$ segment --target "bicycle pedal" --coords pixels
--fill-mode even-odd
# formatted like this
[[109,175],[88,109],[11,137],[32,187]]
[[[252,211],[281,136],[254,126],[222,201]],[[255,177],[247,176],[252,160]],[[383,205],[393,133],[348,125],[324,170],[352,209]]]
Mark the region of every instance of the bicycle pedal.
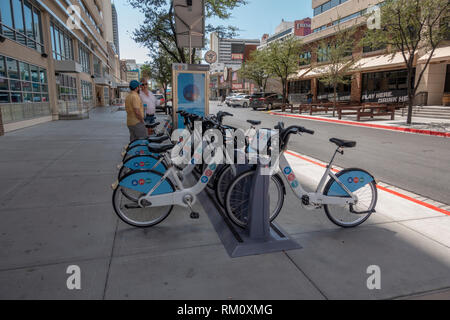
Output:
[[199,213],[195,212],[191,212],[190,217],[190,218],[194,220],[198,220],[200,217]]

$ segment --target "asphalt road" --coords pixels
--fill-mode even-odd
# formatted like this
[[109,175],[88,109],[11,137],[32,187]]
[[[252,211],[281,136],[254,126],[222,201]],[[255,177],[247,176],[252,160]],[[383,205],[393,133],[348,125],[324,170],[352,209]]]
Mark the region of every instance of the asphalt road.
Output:
[[303,119],[297,119],[271,115],[263,112],[250,109],[234,108],[218,106],[216,101],[210,105],[210,112],[215,113],[220,110],[224,110],[234,114],[234,118],[226,118],[224,123],[238,127],[245,128],[249,127],[245,120],[258,120],[262,121],[261,127],[272,127],[279,121],[283,121],[286,126],[297,124],[303,126],[316,132],[314,136],[309,135],[297,136],[291,138],[289,146],[290,150],[324,161],[329,161],[336,147],[328,140],[333,137],[357,141],[357,147],[353,149],[346,149],[344,156],[339,155],[335,161],[335,165],[346,168],[362,168],[373,174],[378,180],[446,204],[450,204],[450,139],[423,135],[411,134],[375,129],[342,125]]

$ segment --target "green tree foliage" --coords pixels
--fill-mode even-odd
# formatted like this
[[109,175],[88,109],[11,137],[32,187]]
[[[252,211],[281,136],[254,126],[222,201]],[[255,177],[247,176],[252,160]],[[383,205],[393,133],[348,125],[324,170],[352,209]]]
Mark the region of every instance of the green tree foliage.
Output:
[[158,86],[162,87],[164,91],[164,97],[167,105],[167,90],[172,81],[172,64],[176,61],[174,61],[173,57],[163,50],[158,50],[155,54],[151,55],[152,60],[149,64],[150,69],[151,79],[155,80]]
[[264,52],[261,61],[263,67],[267,74],[274,76],[280,79],[282,85],[283,97],[285,105],[287,101],[287,91],[288,77],[293,73],[297,72],[299,64],[299,57],[303,46],[302,42],[295,37],[291,36],[286,38],[281,41],[270,43],[267,47],[262,50]]
[[[450,7],[448,0],[386,0],[383,6],[381,6],[381,15],[380,28],[368,31],[362,41],[363,45],[369,45],[375,47],[386,46],[388,51],[394,56],[396,52],[401,52],[408,72],[407,78],[409,103],[407,124],[412,124],[412,112],[414,100],[417,90],[425,72],[437,47],[445,40],[449,38],[448,12]],[[416,79],[415,83],[413,83],[414,68],[414,60],[416,55],[427,52],[430,53],[424,67]]]
[[326,85],[333,87],[333,117],[335,114],[337,103],[337,89],[340,84],[349,84],[348,74],[355,65],[357,58],[353,57],[354,38],[356,33],[356,28],[352,27],[342,29],[339,24],[335,28],[335,33],[333,36],[320,41],[316,50],[318,61],[325,63],[327,65],[315,67],[323,74],[318,80]]
[[[128,0],[131,6],[140,10],[145,15],[145,19],[141,27],[137,29],[133,32],[133,39],[138,43],[146,47],[152,52],[162,49],[176,62],[181,63],[186,63],[190,60],[188,50],[178,48],[175,29],[175,21],[173,3],[171,0]],[[206,18],[214,17],[225,20],[230,18],[232,10],[242,5],[246,5],[246,0],[205,0],[205,10]],[[206,33],[217,32],[220,37],[231,37],[235,36],[238,29],[234,26],[214,26],[208,23],[205,27]],[[195,58],[196,51],[194,48],[192,54]]]
[[267,51],[261,50],[256,50],[251,53],[249,60],[244,63],[239,71],[240,77],[246,79],[254,81],[258,86],[261,90],[265,91],[267,82],[271,75],[265,66]]
[[151,68],[150,64],[144,64],[141,68],[141,76],[144,78],[150,79],[152,75],[151,72]]

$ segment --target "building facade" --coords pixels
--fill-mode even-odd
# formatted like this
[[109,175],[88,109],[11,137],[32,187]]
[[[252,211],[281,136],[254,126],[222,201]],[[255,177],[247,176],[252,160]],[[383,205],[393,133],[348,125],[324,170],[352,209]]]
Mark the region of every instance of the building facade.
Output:
[[107,29],[112,25],[111,0],[1,0],[0,5],[0,110],[2,131],[6,132],[43,122],[76,115],[81,116],[94,106],[107,106],[115,96],[115,88],[121,84],[119,62],[117,52],[114,46],[112,32]]
[[[303,38],[303,42],[308,45],[311,50],[302,54],[305,61],[296,75],[292,77],[289,86],[289,94],[292,102],[305,101],[308,94],[312,94],[315,100],[330,100],[333,95],[333,89],[321,83],[320,78],[327,63],[316,54],[319,41],[332,37],[335,33],[337,24],[341,30],[354,25],[359,29],[355,36],[355,43],[361,39],[367,29],[367,24],[365,16],[368,10],[373,10],[381,4],[384,0],[312,0],[312,6],[314,13],[311,24],[312,33]],[[349,83],[338,87],[338,97],[340,101],[394,103],[407,103],[407,72],[403,57],[399,52],[393,57],[386,54],[386,48],[374,48],[355,46],[351,55],[359,59],[353,71],[348,74]],[[450,48],[449,43],[445,43],[435,53],[427,70],[419,86],[418,93],[415,103],[430,105],[444,105],[450,90],[450,67]],[[420,50],[415,56],[416,80],[420,71],[422,71],[427,53]]]
[[282,22],[277,26],[273,35],[264,34],[261,40],[261,44],[258,49],[264,48],[271,43],[282,40],[287,37],[291,37],[294,36],[300,39],[310,34],[311,34],[311,20],[309,17],[304,19],[291,22],[286,21],[282,20]]
[[219,38],[217,33],[211,33],[210,44],[211,49],[217,53],[217,62],[211,66],[210,79],[210,97],[213,99],[225,96],[234,91],[245,92],[251,92],[254,90],[254,86],[249,82],[247,82],[239,77],[238,71],[244,62],[249,60],[251,53],[256,50],[260,44],[260,40],[250,39],[231,39]]

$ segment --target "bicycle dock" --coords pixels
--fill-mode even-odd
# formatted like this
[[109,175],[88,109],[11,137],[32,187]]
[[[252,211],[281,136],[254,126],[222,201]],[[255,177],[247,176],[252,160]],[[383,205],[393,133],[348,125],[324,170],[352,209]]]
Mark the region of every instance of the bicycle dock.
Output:
[[[199,195],[199,199],[222,243],[230,257],[235,258],[253,255],[265,254],[274,252],[301,249],[301,245],[290,237],[278,224],[269,222],[269,211],[270,207],[268,191],[270,176],[261,174],[262,165],[258,165],[256,172],[258,173],[253,176],[252,185],[247,187],[251,189],[250,203],[248,210],[248,224],[246,229],[242,229],[235,226],[227,216],[224,210],[217,201],[211,191],[207,189]],[[250,167],[245,165],[240,165],[237,170],[242,172]]]

